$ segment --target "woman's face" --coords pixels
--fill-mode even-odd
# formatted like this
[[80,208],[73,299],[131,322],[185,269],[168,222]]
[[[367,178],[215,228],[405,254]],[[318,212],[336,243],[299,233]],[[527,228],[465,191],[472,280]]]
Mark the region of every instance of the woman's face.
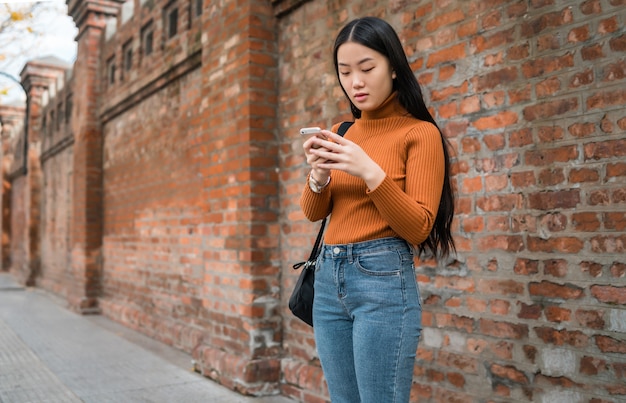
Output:
[[337,58],[340,83],[354,105],[361,111],[371,111],[377,109],[391,94],[393,90],[393,80],[396,76],[389,63],[388,58],[376,51],[360,44],[352,42],[346,42],[337,48]]

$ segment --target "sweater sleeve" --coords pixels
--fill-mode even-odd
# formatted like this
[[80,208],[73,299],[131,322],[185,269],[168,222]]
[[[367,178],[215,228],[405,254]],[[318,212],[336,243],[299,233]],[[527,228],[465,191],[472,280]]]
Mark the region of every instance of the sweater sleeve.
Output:
[[429,123],[422,123],[410,131],[406,136],[406,166],[405,189],[388,176],[374,191],[369,191],[368,194],[383,218],[397,234],[412,244],[418,245],[425,241],[432,230],[437,214],[443,186],[445,171],[445,161],[441,137],[436,127]]
[[300,205],[303,212],[309,221],[317,221],[323,219],[330,213],[331,207],[331,191],[330,184],[323,189],[321,193],[317,194],[310,189],[308,181],[310,180],[310,174],[309,172],[300,200]]

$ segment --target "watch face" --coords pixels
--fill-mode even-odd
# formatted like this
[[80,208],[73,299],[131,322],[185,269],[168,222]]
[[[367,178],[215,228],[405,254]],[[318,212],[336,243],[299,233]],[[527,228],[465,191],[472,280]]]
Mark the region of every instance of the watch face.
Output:
[[321,193],[324,188],[330,183],[330,177],[329,177],[324,185],[320,185],[310,174],[309,176],[309,181],[308,179],[309,186],[312,191],[316,193]]
[[309,182],[309,186],[312,191],[316,193],[319,193],[320,191],[319,187],[316,182],[312,179],[310,177]]

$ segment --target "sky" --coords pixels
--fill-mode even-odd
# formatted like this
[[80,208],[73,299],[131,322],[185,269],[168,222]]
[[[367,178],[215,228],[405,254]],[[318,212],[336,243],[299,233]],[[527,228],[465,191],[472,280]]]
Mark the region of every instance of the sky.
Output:
[[[49,0],[44,2],[34,18],[28,25],[35,33],[31,34],[20,26],[16,26],[16,32],[7,32],[0,34],[0,53],[5,55],[4,60],[0,60],[0,71],[6,73],[19,80],[20,73],[27,61],[48,56],[54,56],[70,64],[74,62],[76,55],[76,45],[75,38],[78,32],[76,27],[71,17],[67,15],[67,7],[64,0]],[[20,87],[7,78],[0,76],[0,90],[8,87],[9,93],[5,95],[0,95],[0,104],[10,104],[23,102],[25,95]],[[5,20],[8,15],[7,7],[12,10],[28,5],[24,1],[6,0],[0,0],[0,20]]]

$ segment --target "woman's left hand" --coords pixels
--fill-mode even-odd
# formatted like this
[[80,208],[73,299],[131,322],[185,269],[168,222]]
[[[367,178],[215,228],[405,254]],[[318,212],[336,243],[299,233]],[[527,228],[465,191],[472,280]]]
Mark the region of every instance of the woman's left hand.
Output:
[[355,143],[346,139],[339,135],[327,130],[322,130],[322,134],[326,136],[327,140],[316,138],[314,141],[320,148],[311,149],[311,153],[317,155],[326,162],[319,164],[319,168],[325,169],[340,170],[364,180],[368,188],[372,190],[379,186],[385,178],[386,174],[378,164],[368,156],[363,149]]

